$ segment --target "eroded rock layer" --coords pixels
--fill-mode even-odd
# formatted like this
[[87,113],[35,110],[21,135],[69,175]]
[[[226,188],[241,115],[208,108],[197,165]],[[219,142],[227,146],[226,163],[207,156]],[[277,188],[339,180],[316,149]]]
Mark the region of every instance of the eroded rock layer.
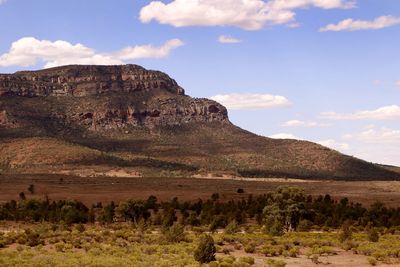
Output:
[[[81,66],[75,65],[35,71],[26,71],[13,74],[0,74],[0,118],[0,126],[7,128],[38,123],[55,120],[64,124],[82,126],[90,130],[103,130],[127,127],[128,126],[153,128],[159,126],[170,126],[193,122],[229,122],[226,108],[214,101],[206,99],[195,99],[185,95],[184,90],[171,78],[167,74],[157,71],[148,70],[136,65],[110,66]],[[31,104],[34,108],[28,108]]]

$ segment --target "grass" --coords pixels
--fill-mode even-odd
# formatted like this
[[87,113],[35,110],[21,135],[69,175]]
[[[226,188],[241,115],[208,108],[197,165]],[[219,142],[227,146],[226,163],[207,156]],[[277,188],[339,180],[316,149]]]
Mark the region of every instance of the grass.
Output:
[[[185,228],[185,239],[170,241],[159,227],[139,227],[129,224],[116,223],[108,225],[84,225],[68,226],[61,224],[17,224],[3,221],[0,225],[0,266],[199,266],[194,259],[193,254],[199,240],[199,233],[190,228]],[[283,266],[293,258],[308,256],[304,260],[309,262],[318,261],[319,257],[333,256],[342,252],[338,232],[299,232],[287,233],[279,237],[272,237],[263,233],[261,229],[257,227],[252,233],[242,232],[231,234],[225,234],[221,232],[212,234],[219,251],[216,262],[212,262],[208,266],[252,266],[257,262],[258,266],[268,266]],[[400,233],[392,234],[383,234],[378,242],[370,242],[366,232],[354,233],[352,253],[364,255],[364,264],[377,265],[381,263],[400,264]],[[240,256],[222,254],[222,249],[232,246],[236,247],[228,253],[240,252]],[[243,250],[251,243],[254,248],[255,252],[247,253]]]

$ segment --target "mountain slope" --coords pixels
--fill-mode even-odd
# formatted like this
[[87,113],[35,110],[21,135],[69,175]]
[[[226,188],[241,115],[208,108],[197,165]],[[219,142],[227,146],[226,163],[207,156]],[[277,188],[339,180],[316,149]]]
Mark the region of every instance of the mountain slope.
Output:
[[0,75],[0,169],[25,172],[53,172],[58,169],[111,168],[128,168],[136,170],[144,175],[189,175],[199,173],[211,173],[259,177],[331,178],[344,179],[399,179],[400,175],[393,171],[337,152],[311,142],[292,140],[277,140],[255,135],[230,124],[226,108],[214,101],[206,99],[195,99],[187,96],[182,88],[166,74],[156,71],[149,71],[137,65],[119,66],[68,66],[32,72],[20,72]]

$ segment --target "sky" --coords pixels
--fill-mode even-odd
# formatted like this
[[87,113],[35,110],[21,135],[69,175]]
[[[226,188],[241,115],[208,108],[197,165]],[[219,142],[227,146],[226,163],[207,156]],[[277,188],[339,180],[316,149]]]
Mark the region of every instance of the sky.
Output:
[[167,1],[135,0],[56,0],[0,0],[0,73],[10,73],[20,70],[38,69],[69,64],[139,64],[146,68],[164,71],[176,80],[190,96],[211,98],[227,106],[231,121],[242,128],[267,137],[310,140],[368,161],[385,164],[400,165],[400,0],[171,0]]

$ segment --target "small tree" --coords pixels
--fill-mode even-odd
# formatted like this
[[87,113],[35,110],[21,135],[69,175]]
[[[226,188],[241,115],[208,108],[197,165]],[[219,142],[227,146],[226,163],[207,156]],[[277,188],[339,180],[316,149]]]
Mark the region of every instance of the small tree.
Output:
[[211,235],[204,234],[200,238],[199,244],[197,248],[194,252],[194,259],[200,263],[208,263],[216,260],[215,259],[216,248],[214,244],[214,241]]

